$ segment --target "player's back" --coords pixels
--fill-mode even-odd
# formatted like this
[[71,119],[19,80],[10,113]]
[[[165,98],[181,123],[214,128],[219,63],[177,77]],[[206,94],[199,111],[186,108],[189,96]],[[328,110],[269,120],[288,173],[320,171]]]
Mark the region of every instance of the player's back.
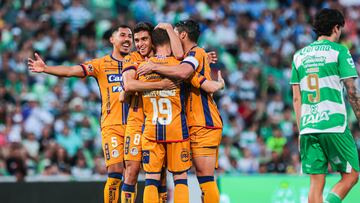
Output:
[[[187,107],[187,115],[189,126],[199,126],[211,128],[222,128],[222,121],[216,104],[211,94],[209,94],[203,90],[194,86],[190,86],[190,89],[186,105]],[[195,71],[206,78],[207,80],[211,80],[211,70],[205,50],[199,47],[194,47],[185,55],[196,58],[198,62],[198,66]]]
[[343,132],[347,124],[346,119],[346,110],[343,95],[343,85],[341,81],[343,79],[357,76],[356,70],[350,54],[347,48],[337,43],[326,40],[320,40],[314,42],[295,53],[292,66],[292,76],[291,83],[300,85],[302,102],[301,109],[300,134],[331,132]]
[[[144,91],[142,95],[143,101],[143,108],[146,119],[145,120],[145,127],[143,135],[148,139],[160,142],[177,142],[185,140],[189,138],[185,110],[185,92],[182,84],[175,89],[167,90]],[[149,60],[154,63],[169,66],[178,65],[180,62],[173,57],[151,57]],[[152,82],[161,80],[163,77],[156,73],[151,73],[140,77],[140,80],[145,81]]]

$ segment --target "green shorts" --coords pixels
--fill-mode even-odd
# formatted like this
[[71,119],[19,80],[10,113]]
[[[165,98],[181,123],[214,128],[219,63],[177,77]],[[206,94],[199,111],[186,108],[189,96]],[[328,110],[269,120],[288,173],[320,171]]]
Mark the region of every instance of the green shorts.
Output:
[[359,162],[357,148],[350,130],[347,127],[344,133],[326,133],[306,134],[300,136],[300,152],[302,164],[302,169],[304,173],[309,174],[326,174],[328,171],[328,162],[331,166],[334,171],[346,173],[350,173],[352,168],[356,171],[359,171]]

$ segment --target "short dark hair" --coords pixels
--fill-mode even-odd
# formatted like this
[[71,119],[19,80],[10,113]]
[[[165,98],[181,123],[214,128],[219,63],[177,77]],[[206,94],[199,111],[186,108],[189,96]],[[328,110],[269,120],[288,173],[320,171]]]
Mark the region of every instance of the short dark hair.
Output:
[[343,27],[345,24],[344,16],[343,15],[339,10],[335,9],[328,9],[326,8],[321,10],[316,14],[313,25],[314,31],[318,36],[323,36],[321,35],[329,36],[332,34],[332,30],[334,26],[338,26]]
[[126,28],[130,29],[131,32],[133,32],[130,26],[124,24],[120,24],[122,25],[115,26],[111,28],[111,35],[115,33],[117,31],[118,31],[119,28]]
[[196,21],[192,20],[184,20],[186,21],[181,21],[176,24],[175,26],[177,29],[179,33],[184,32],[186,32],[187,33],[189,38],[191,41],[196,43],[197,42],[200,35],[200,27],[198,23]]
[[133,32],[134,30],[134,34],[142,31],[146,31],[150,34],[154,29],[154,27],[151,23],[147,22],[141,22],[137,23],[134,27]]
[[151,33],[151,38],[152,42],[155,47],[158,46],[169,44],[170,44],[170,39],[168,34],[166,30],[159,28],[155,28]]

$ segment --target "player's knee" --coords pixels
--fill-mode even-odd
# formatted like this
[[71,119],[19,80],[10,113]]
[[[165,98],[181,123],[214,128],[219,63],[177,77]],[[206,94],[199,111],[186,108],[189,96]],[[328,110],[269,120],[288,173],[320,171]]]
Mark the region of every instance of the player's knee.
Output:
[[185,172],[181,172],[183,173],[174,173],[173,176],[174,181],[177,180],[183,179],[187,179],[187,173]]
[[360,173],[356,172],[351,176],[351,184],[353,187],[356,183],[357,185],[357,183],[359,179],[359,174]]
[[160,181],[160,178],[161,174],[159,173],[146,173],[145,175],[145,179],[149,179],[158,180]]
[[115,163],[117,164],[112,164],[107,167],[107,172],[110,173],[123,173],[124,166],[123,168],[123,163]]
[[125,171],[125,181],[127,184],[131,184],[132,185],[136,184],[139,172],[140,167],[138,166],[140,165],[134,164],[130,164],[128,165],[127,163]]

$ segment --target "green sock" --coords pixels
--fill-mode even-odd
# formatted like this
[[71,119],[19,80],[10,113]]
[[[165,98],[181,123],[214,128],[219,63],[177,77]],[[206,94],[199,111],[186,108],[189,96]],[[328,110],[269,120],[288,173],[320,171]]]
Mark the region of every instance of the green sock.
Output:
[[335,193],[331,192],[327,195],[325,202],[323,203],[340,203],[342,202],[341,198]]

